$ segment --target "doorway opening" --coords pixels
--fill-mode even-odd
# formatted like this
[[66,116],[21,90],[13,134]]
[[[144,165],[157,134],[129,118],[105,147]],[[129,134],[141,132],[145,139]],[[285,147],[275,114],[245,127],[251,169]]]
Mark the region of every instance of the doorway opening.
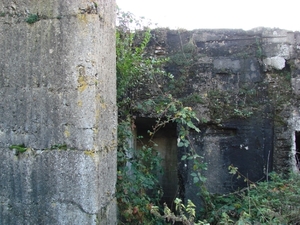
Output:
[[[163,172],[162,174],[158,174],[158,179],[163,190],[163,195],[161,199],[161,203],[167,203],[168,207],[172,207],[174,201],[177,196],[178,192],[178,184],[179,186],[178,178],[178,174],[177,141],[177,127],[175,123],[169,123],[160,129],[155,135],[151,141],[154,143],[153,148],[158,151],[161,158],[162,159],[161,164]],[[137,137],[143,137],[139,140],[142,140],[136,142],[136,148],[139,149],[142,147],[143,143],[147,143],[150,141],[150,137],[148,131],[151,131],[157,120],[153,118],[136,118],[135,122],[136,128],[137,134],[136,132]]]

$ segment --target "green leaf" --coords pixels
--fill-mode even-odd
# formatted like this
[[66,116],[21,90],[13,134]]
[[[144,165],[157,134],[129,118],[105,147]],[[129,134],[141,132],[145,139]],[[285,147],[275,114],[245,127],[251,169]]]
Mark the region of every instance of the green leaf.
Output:
[[202,182],[206,182],[207,178],[203,176],[200,176],[201,183]]
[[187,155],[183,155],[181,158],[181,160],[186,160],[187,159]]
[[186,145],[184,143],[180,141],[181,142],[178,142],[177,146],[180,147],[182,147]]
[[193,129],[195,128],[195,125],[190,121],[188,121],[187,124],[187,126]]
[[193,182],[194,184],[199,182],[199,178],[197,177],[193,177]]
[[8,148],[12,150],[14,149],[18,152],[22,153],[26,151],[27,149],[24,144],[20,144],[22,145],[12,145]]
[[195,126],[194,130],[199,133],[200,131],[200,129],[196,127]]

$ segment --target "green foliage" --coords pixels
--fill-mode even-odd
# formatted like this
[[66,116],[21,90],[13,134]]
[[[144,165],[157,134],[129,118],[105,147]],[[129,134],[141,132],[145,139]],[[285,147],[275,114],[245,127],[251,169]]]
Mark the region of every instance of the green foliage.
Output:
[[[292,104],[294,96],[293,95],[290,78],[291,78],[291,73],[288,68],[288,66],[286,66],[283,70],[279,71],[277,70],[273,70],[269,72],[268,73],[269,77],[269,81],[268,82],[273,85],[268,85],[268,94],[270,105],[271,103],[273,108],[274,106],[274,113],[273,117],[274,123],[276,127],[283,127],[287,126],[287,122],[286,118],[282,115],[282,112],[288,108]],[[286,65],[290,65],[289,61]]]
[[[150,29],[142,25],[146,24],[140,19],[138,19],[128,12],[126,13],[119,10],[117,13],[118,25],[116,33],[117,68],[117,99],[118,107],[122,109],[120,111],[125,117],[136,103],[132,95],[137,94],[139,87],[144,94],[146,84],[149,85],[154,84],[158,86],[157,76],[169,76],[161,67],[168,60],[167,58],[148,56],[146,50],[146,49],[151,37]],[[148,91],[147,95],[158,95],[153,93],[153,89]],[[135,30],[131,29],[135,28]]]
[[184,45],[181,37],[181,33],[178,29],[178,35],[180,42],[180,51],[177,52],[171,56],[171,62],[172,62],[176,65],[177,65],[182,75],[188,75],[188,73],[190,69],[194,64],[197,60],[196,58],[197,52],[197,46],[195,43],[193,38],[190,39],[188,43],[187,41]]
[[[178,67],[182,76],[175,80],[172,75],[165,72],[162,67],[169,59],[159,56],[153,56],[147,52],[148,43],[152,40],[151,33],[148,28],[144,28],[142,22],[129,13],[118,11],[118,27],[116,35],[117,43],[117,101],[119,109],[118,142],[118,168],[117,197],[120,215],[119,224],[163,224],[164,220],[186,224],[209,224],[204,221],[194,222],[196,217],[206,218],[210,224],[235,224],[239,225],[254,224],[296,224],[300,219],[297,213],[299,209],[300,184],[299,177],[292,176],[287,179],[273,173],[269,182],[254,183],[240,173],[234,165],[229,167],[230,173],[244,179],[249,186],[245,189],[225,195],[210,195],[205,186],[206,179],[202,174],[207,167],[202,156],[198,155],[189,136],[189,131],[199,132],[197,125],[199,121],[189,104],[193,103],[207,103],[211,114],[212,121],[217,123],[232,117],[247,118],[252,116],[258,107],[257,87],[248,85],[232,91],[213,90],[208,93],[206,102],[200,96],[195,94],[180,100],[175,98],[171,93],[176,94],[179,87],[183,88],[191,70],[194,62],[195,45],[192,41],[180,47],[182,51],[173,55],[170,60]],[[168,123],[177,123],[178,131],[177,147],[188,149],[182,160],[189,160],[192,170],[190,176],[194,185],[199,187],[198,195],[202,198],[204,206],[200,215],[197,216],[194,204],[189,200],[185,206],[180,199],[175,199],[176,213],[172,212],[165,203],[163,210],[157,206],[162,193],[157,177],[160,172],[160,158],[155,145],[152,141],[156,133]],[[136,115],[142,115],[157,118],[156,123],[148,133],[151,140],[138,149],[131,143],[134,138],[133,134],[135,128],[134,119]],[[275,92],[273,98],[280,107],[285,101],[280,93],[290,94],[290,89],[278,89],[276,85],[273,89],[269,87],[269,93]],[[291,75],[288,71],[277,79],[287,85]],[[262,57],[260,42],[257,41],[257,56]],[[166,83],[170,85],[165,89]]]
[[239,178],[243,178],[248,183],[248,187],[242,190],[226,195],[216,195],[212,197],[212,200],[215,208],[207,214],[208,221],[214,224],[244,224],[242,225],[251,224],[297,224],[300,220],[299,212],[300,208],[300,179],[299,175],[291,174],[288,178],[274,173],[270,174],[270,181],[255,183],[249,181],[246,177],[239,173],[238,169],[230,165],[229,170],[231,174],[237,174]]
[[250,117],[253,113],[252,111],[248,111],[247,109],[234,109],[234,111],[233,115],[241,118],[246,118]]
[[15,154],[18,155],[21,153],[24,153],[27,149],[27,147],[23,144],[19,145],[11,145],[9,148],[9,149],[17,151],[16,152]]
[[150,212],[158,218],[164,219],[163,220],[173,224],[176,222],[180,222],[184,225],[211,225],[205,221],[201,221],[195,222],[196,212],[196,207],[191,200],[188,200],[186,206],[183,204],[181,199],[177,198],[174,201],[175,205],[176,213],[172,212],[170,208],[165,203],[164,206],[163,215],[161,215],[159,211],[159,207],[153,205]]
[[[167,58],[151,56],[147,54],[147,46],[151,37],[150,29],[142,29],[142,22],[129,13],[118,11],[117,15],[118,21],[118,27],[116,35],[117,59],[117,103],[119,108],[118,129],[118,169],[117,192],[117,198],[119,210],[119,224],[163,224],[162,220],[154,216],[151,212],[152,205],[157,205],[162,195],[162,192],[157,179],[160,170],[161,161],[158,153],[155,149],[156,145],[152,141],[157,131],[168,123],[177,123],[180,127],[179,131],[178,144],[179,147],[190,147],[190,141],[188,140],[189,130],[200,131],[195,124],[199,121],[191,107],[184,106],[182,102],[174,97],[163,89],[163,82],[167,80],[172,80],[173,76],[167,73],[163,70],[163,66],[168,60]],[[148,132],[150,140],[139,149],[135,149],[135,146],[131,143],[134,138],[133,133],[135,128],[134,119],[137,114],[150,115],[157,118],[156,123]],[[191,207],[187,207],[188,213],[193,212]],[[132,31],[133,27],[141,29]],[[140,97],[135,98],[136,94]]]
[[157,59],[145,56],[146,47],[151,38],[150,29],[137,30],[133,31],[132,28],[142,28],[139,20],[135,18],[132,14],[118,11],[117,15],[118,21],[118,26],[116,34],[117,64],[117,103],[119,108],[118,129],[118,151],[117,155],[118,159],[117,190],[116,195],[118,203],[119,213],[119,224],[162,224],[151,214],[150,210],[152,204],[157,204],[162,195],[162,192],[158,182],[157,175],[161,172],[160,163],[160,158],[152,143],[146,143],[139,149],[135,149],[135,146],[131,143],[135,137],[133,136],[134,128],[133,112],[137,104],[132,96],[138,87],[157,75],[162,74],[158,67],[166,59]]
[[187,134],[186,136],[189,141],[189,150],[186,154],[182,156],[181,160],[184,161],[188,160],[190,165],[191,165],[192,171],[190,175],[191,176],[193,185],[194,185],[199,188],[197,193],[194,194],[198,196],[202,199],[203,205],[203,209],[202,207],[201,211],[209,211],[213,209],[214,207],[212,203],[211,196],[207,189],[205,185],[206,180],[207,180],[205,176],[203,175],[203,171],[207,170],[207,163],[204,162],[204,157],[197,154],[192,142]]
[[237,92],[231,91],[212,90],[208,92],[208,104],[210,111],[211,116],[211,120],[217,123],[219,123],[224,120],[235,117],[242,118],[247,118],[251,117],[254,113],[258,106],[258,102],[255,100],[256,92],[255,88],[245,86],[245,87],[240,88]]
[[196,153],[192,147],[192,151],[189,152],[189,153],[182,156],[181,160],[190,160],[192,161],[192,165],[193,173],[192,171],[191,176],[193,179],[193,183],[199,186],[200,186],[205,183],[206,179],[202,174],[202,171],[207,170],[207,164],[203,162],[204,157],[201,156]]
[[157,151],[150,147],[145,145],[140,149],[137,150],[132,147],[129,141],[134,139],[131,128],[133,122],[129,119],[119,123],[118,130],[118,151],[117,155],[118,159],[117,190],[116,196],[118,201],[118,205],[120,214],[119,223],[122,224],[160,224],[153,222],[157,219],[150,213],[151,205],[158,202],[162,194],[156,175],[160,172],[160,159]]
[[[167,58],[153,56],[147,53],[148,44],[152,37],[149,29],[143,27],[142,22],[129,13],[118,11],[118,27],[116,35],[117,43],[117,101],[119,109],[118,142],[118,165],[117,198],[119,210],[119,224],[163,224],[164,220],[186,224],[234,224],[238,225],[255,224],[296,224],[300,219],[298,215],[300,198],[300,178],[292,176],[287,179],[273,173],[269,182],[254,183],[240,173],[234,165],[229,167],[230,173],[244,179],[247,184],[247,188],[227,195],[212,195],[206,190],[205,183],[206,179],[202,174],[207,167],[202,156],[198,155],[189,136],[189,131],[199,132],[197,125],[199,121],[194,111],[187,105],[193,103],[208,104],[213,122],[219,123],[223,120],[233,117],[246,118],[251,117],[258,108],[257,87],[248,85],[232,91],[213,90],[208,93],[206,103],[200,96],[195,94],[179,100],[172,95],[179,87],[183,87],[194,60],[195,46],[192,41],[181,46],[182,52],[175,54],[170,60],[180,68],[182,76],[175,80],[171,74],[167,74],[163,69],[164,63],[169,62]],[[176,213],[172,212],[165,203],[163,210],[157,206],[163,192],[156,177],[161,172],[159,155],[152,140],[156,133],[168,123],[177,123],[178,131],[177,146],[188,150],[182,158],[183,161],[188,160],[193,169],[190,176],[194,185],[199,188],[197,193],[202,200],[203,206],[200,214],[196,215],[195,205],[189,200],[185,206],[180,199],[175,199]],[[131,143],[134,138],[133,134],[135,128],[134,119],[137,114],[158,119],[152,129],[148,131],[150,141],[137,150]],[[290,93],[290,89],[281,89],[279,94],[276,85],[273,98],[279,106],[285,102],[280,94],[285,92]],[[286,84],[291,76],[288,72],[281,74],[278,79]],[[194,222],[197,217],[205,218],[209,222],[203,221]],[[258,41],[257,46],[258,50],[257,54],[261,57],[262,53]],[[166,83],[170,85],[165,89]]]
[[256,49],[257,47],[256,53],[256,57],[261,59],[264,55],[263,56],[262,44],[262,40],[258,38],[256,38]]
[[29,14],[25,21],[29,24],[32,24],[40,20],[40,18],[38,14]]
[[185,104],[191,105],[200,104],[204,104],[204,100],[203,100],[202,96],[196,93],[193,93],[181,99],[181,101]]

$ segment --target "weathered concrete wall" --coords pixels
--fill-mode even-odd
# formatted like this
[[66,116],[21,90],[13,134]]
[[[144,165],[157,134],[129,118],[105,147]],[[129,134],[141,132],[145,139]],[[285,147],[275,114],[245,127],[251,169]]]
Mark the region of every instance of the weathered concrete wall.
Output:
[[[40,0],[28,1],[24,0],[10,1],[3,0],[0,4],[0,116],[0,191],[0,224],[116,224],[116,206],[114,197],[116,178],[116,130],[117,124],[115,94],[115,0],[68,0],[48,1]],[[22,145],[28,149],[23,153],[10,149],[11,145]],[[32,13],[39,19],[31,24],[26,22]]]
[[[190,133],[198,154],[203,155],[208,166],[208,171],[204,174],[208,179],[206,185],[211,192],[226,193],[246,184],[242,179],[238,180],[228,173],[228,165],[238,166],[240,172],[253,181],[265,179],[270,171],[286,172],[295,167],[295,132],[300,130],[299,124],[300,56],[300,33],[277,29],[260,28],[249,31],[237,30],[198,30],[192,31],[159,29],[153,31],[153,39],[149,46],[149,55],[168,56],[170,60],[165,69],[174,75],[174,82],[166,82],[162,83],[164,90],[181,99],[186,106],[192,106],[201,120],[199,124],[200,133]],[[184,162],[179,162],[179,175],[183,180],[183,197],[192,199],[197,190],[191,178],[192,166],[189,161]],[[178,155],[180,159],[185,150],[178,148]],[[138,96],[146,96],[144,88]]]

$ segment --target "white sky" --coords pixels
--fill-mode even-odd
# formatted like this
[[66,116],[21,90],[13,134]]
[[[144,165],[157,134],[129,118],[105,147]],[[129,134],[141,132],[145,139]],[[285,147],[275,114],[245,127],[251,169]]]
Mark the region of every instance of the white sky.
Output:
[[118,6],[124,11],[129,11],[138,16],[143,16],[150,20],[154,23],[158,23],[158,27],[168,27],[172,29],[180,28],[184,28],[189,30],[194,29],[202,29],[206,28],[211,29],[223,28],[236,29],[240,28],[246,30],[258,27],[280,28],[295,31],[300,31],[300,0],[116,0]]

